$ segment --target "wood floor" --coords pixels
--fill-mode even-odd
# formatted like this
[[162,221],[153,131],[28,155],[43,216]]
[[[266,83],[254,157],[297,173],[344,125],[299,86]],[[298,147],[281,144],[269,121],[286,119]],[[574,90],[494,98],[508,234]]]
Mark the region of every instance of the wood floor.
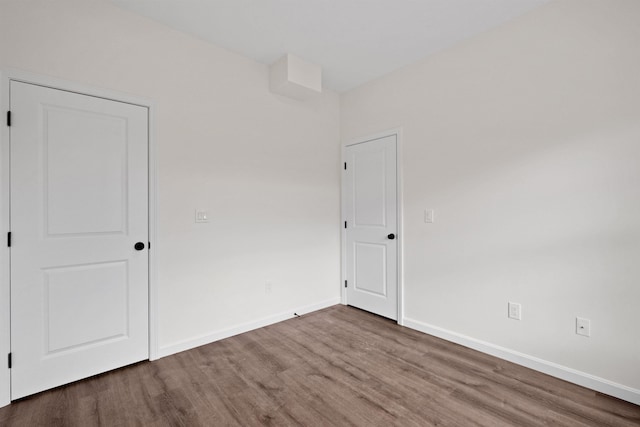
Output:
[[26,398],[0,410],[0,426],[213,426],[296,425],[317,426],[346,425],[369,426],[530,426],[551,425],[574,426],[640,426],[640,407],[397,325],[393,322],[353,308],[335,306],[330,308],[152,362],[144,362]]

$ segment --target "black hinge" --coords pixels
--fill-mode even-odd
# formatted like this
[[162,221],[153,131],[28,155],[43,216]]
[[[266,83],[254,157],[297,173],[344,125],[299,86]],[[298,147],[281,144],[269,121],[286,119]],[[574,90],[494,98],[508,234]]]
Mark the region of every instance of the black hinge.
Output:
[[347,280],[345,280],[344,283],[344,287],[347,288]]
[[347,170],[347,164],[348,163],[344,162],[344,170]]
[[11,127],[11,111],[7,111],[7,126]]
[[148,247],[149,251],[151,247],[151,243],[149,242],[148,242]]
[[12,367],[12,353],[8,353],[8,368],[11,369]]
[[346,230],[347,226],[347,221],[345,221],[344,223],[344,227]]
[[8,232],[7,237],[7,243],[8,247],[11,247],[12,241],[12,233],[10,232]]

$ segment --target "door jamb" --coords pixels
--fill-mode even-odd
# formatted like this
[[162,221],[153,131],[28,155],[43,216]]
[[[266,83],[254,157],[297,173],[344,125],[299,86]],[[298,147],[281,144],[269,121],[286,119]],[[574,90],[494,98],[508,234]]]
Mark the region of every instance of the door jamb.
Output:
[[404,249],[403,207],[402,176],[403,178],[402,157],[403,152],[402,135],[402,127],[398,127],[366,136],[348,140],[343,142],[341,149],[341,220],[340,224],[341,232],[341,279],[340,283],[341,293],[341,304],[345,305],[348,303],[346,289],[344,285],[347,276],[346,267],[347,260],[346,259],[346,231],[343,225],[346,220],[346,186],[345,171],[342,165],[346,162],[346,148],[349,146],[383,138],[389,136],[396,136],[396,188],[397,224],[398,243],[397,252],[397,323],[402,326],[404,325],[404,259],[403,255]]
[[[0,219],[1,240],[10,230],[10,169],[9,128],[6,123],[6,113],[10,108],[9,89],[11,81],[18,81],[97,97],[142,106],[148,109],[148,208],[149,240],[152,244],[149,255],[149,360],[159,359],[158,344],[157,269],[158,250],[157,225],[157,161],[155,119],[157,112],[157,107],[153,101],[108,89],[104,89],[51,77],[9,68],[0,70]],[[0,407],[8,405],[11,401],[10,372],[8,365],[3,362],[5,355],[11,351],[10,336],[10,250],[3,242],[0,246]]]

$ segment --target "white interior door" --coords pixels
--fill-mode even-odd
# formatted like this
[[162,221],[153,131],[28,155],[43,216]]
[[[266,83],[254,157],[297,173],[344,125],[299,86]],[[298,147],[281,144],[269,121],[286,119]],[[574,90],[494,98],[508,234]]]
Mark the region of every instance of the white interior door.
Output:
[[[10,128],[11,160],[11,347],[12,351],[11,396],[15,399],[148,358],[148,111],[145,107],[29,84],[12,81],[10,85],[12,124]],[[134,249],[136,242],[142,242],[143,248]]]
[[353,306],[396,320],[398,315],[397,298],[397,213],[396,134],[346,147],[346,213],[347,217],[346,242],[347,303]]

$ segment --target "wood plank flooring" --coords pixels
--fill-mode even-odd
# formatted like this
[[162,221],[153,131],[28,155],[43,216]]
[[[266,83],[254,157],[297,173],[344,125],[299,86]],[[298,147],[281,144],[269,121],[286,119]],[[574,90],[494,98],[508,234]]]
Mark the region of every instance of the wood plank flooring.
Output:
[[290,426],[479,426],[640,426],[640,407],[397,325],[393,322],[353,308],[339,305],[155,361],[140,363],[26,398],[0,410],[0,426]]

